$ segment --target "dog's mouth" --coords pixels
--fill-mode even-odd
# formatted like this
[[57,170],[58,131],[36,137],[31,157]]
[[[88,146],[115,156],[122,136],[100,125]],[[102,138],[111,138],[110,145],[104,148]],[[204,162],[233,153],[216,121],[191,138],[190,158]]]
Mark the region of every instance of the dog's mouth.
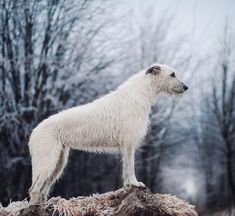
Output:
[[183,90],[173,89],[173,93],[177,94],[181,94],[185,91]]

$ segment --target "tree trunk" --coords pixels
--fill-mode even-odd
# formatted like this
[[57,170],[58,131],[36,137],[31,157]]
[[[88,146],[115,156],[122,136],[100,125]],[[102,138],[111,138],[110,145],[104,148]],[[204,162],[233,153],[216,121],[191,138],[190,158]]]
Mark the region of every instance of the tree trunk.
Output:
[[85,216],[112,216],[110,215],[119,216],[198,216],[193,206],[171,195],[157,194],[153,194],[146,188],[127,187],[129,188],[122,188],[116,191],[103,194],[86,197],[71,198],[69,201],[59,197],[52,198],[42,205],[29,205],[27,201],[18,202],[14,202],[5,208],[0,208],[0,215],[14,215],[29,216],[31,215],[36,216],[43,215],[47,216],[56,215]]

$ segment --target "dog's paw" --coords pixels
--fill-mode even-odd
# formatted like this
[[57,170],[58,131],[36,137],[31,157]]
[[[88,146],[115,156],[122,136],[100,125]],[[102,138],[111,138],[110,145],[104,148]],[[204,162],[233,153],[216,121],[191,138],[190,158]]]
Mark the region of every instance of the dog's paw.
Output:
[[140,187],[146,187],[144,183],[142,182],[137,182],[139,181],[135,182],[134,182],[130,184],[131,186]]
[[131,181],[133,182],[129,182],[125,184],[124,185],[128,187],[132,186],[137,187],[146,187],[144,183],[136,181]]

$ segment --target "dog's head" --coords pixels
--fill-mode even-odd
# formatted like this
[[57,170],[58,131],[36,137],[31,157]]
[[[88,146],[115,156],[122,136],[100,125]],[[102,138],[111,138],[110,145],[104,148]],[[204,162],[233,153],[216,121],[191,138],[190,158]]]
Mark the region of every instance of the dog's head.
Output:
[[181,94],[187,90],[188,88],[184,83],[177,79],[176,74],[176,70],[166,65],[160,64],[155,64],[151,66],[146,70],[146,76],[149,76],[151,80],[153,83],[154,87],[156,87],[156,91],[160,92],[164,92],[170,94],[176,95]]

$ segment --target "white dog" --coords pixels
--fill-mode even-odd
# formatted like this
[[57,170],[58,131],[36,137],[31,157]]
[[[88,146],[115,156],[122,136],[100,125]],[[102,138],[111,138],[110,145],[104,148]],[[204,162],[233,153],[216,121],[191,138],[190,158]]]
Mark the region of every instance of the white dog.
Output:
[[173,94],[181,94],[189,88],[175,77],[175,70],[166,65],[154,64],[147,69],[141,71],[133,76],[120,86],[114,91],[103,97],[85,105],[79,106],[63,111],[48,118],[40,123],[32,132],[29,143],[29,148],[32,160],[32,185],[29,191],[31,199],[30,203],[37,203],[45,200],[51,186],[60,176],[66,164],[70,148],[94,152],[108,152],[117,150],[121,151],[123,158],[123,175],[124,185],[144,186],[143,182],[138,182],[135,175],[134,166],[134,154],[136,149],[147,132],[151,107],[154,103],[157,95],[162,92]]

